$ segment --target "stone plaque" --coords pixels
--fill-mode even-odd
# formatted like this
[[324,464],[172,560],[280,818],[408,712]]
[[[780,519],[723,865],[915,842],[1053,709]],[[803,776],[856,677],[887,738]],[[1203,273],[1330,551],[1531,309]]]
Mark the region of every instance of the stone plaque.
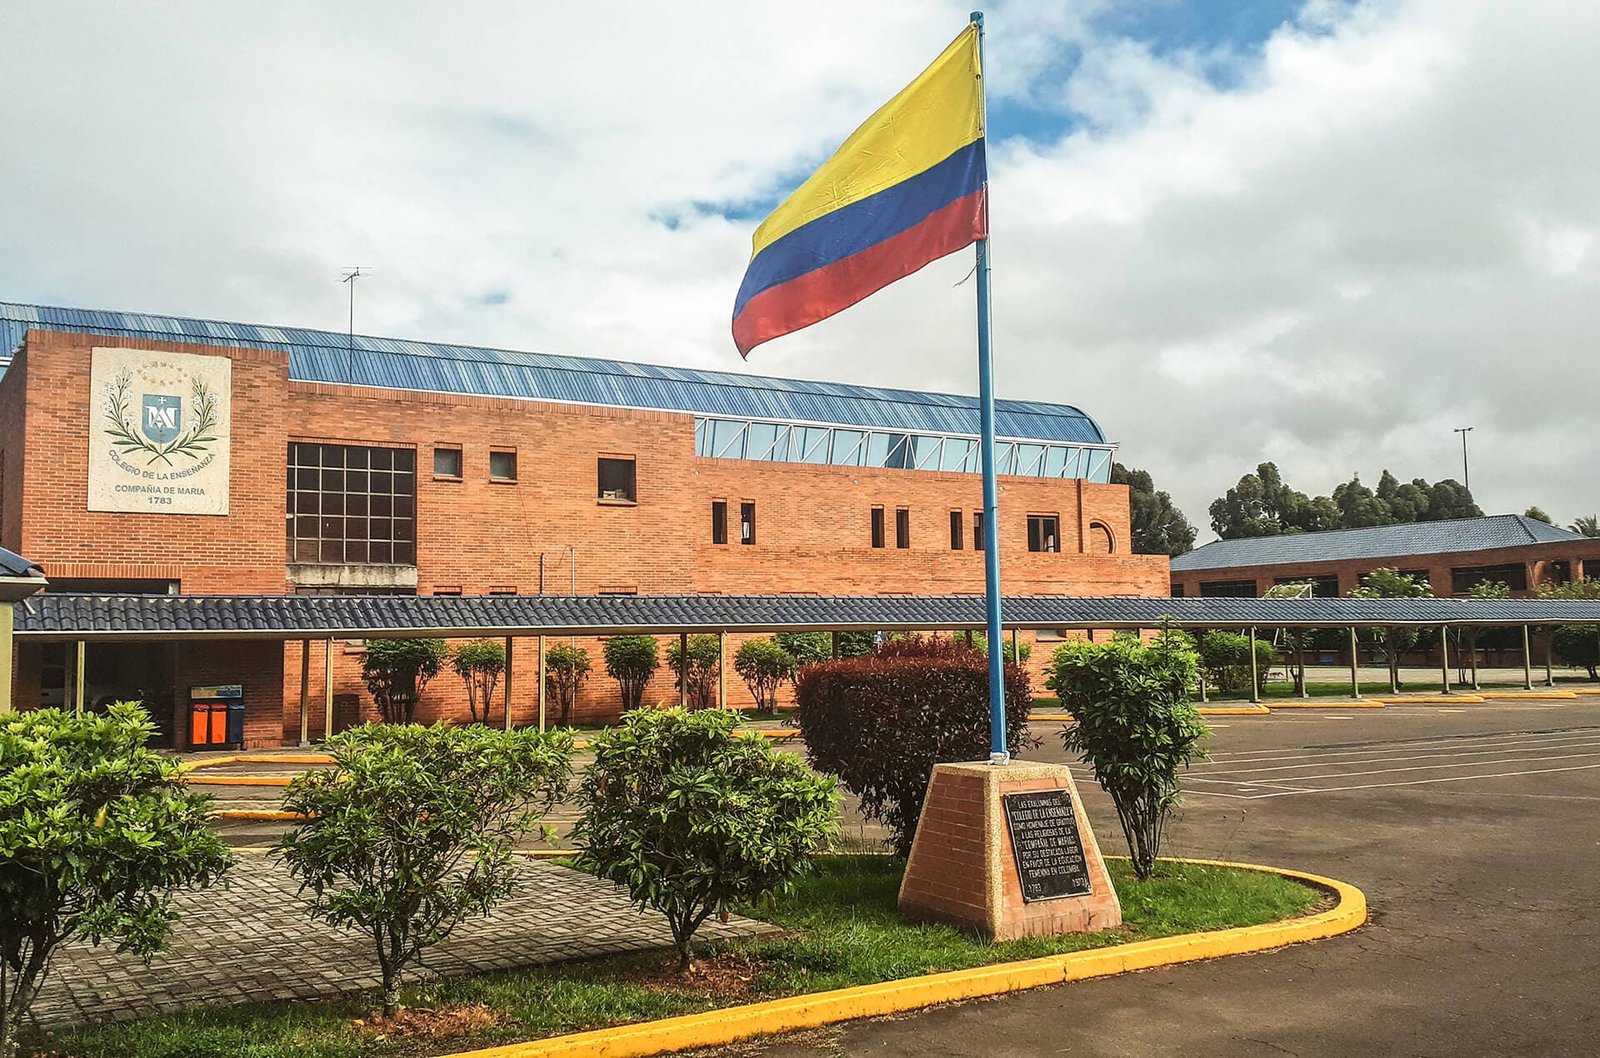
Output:
[[92,511],[214,515],[229,514],[231,425],[231,359],[222,356],[98,347],[92,349],[88,433],[88,509]]
[[1093,889],[1070,793],[1066,790],[1003,794],[1002,799],[1024,903],[1089,894]]

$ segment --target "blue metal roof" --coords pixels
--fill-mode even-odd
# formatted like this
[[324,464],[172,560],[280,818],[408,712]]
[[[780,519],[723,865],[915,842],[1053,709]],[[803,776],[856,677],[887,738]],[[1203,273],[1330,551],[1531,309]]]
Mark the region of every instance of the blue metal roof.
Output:
[[1370,559],[1480,551],[1540,544],[1583,542],[1584,536],[1522,515],[1497,515],[1479,518],[1410,523],[1363,528],[1215,541],[1171,560],[1172,573],[1277,565],[1297,565],[1355,559]]
[[[720,416],[975,435],[979,432],[977,400],[970,396],[871,387],[357,335],[351,356],[351,337],[345,333],[136,313],[0,303],[0,367],[20,344],[29,328],[288,351],[290,379],[481,396],[547,400]],[[1098,424],[1076,407],[1031,401],[998,400],[996,433],[1008,438],[1100,444],[1106,439]]]

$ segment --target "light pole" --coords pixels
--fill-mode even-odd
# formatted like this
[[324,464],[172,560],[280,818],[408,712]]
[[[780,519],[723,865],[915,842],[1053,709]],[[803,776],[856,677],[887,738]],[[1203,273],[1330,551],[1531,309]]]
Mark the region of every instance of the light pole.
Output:
[[1472,426],[1461,428],[1455,428],[1453,432],[1461,434],[1463,458],[1463,486],[1470,495],[1470,475],[1468,465],[1468,447],[1467,434],[1473,430]]

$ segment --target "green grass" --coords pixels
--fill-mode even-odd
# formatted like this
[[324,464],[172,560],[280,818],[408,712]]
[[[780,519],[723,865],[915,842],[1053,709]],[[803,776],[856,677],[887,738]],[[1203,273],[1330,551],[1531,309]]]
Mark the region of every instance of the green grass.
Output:
[[409,1006],[486,1004],[502,1019],[496,1027],[444,1040],[378,1040],[350,1024],[370,1009],[370,997],[309,1004],[252,1005],[157,1015],[124,1024],[72,1029],[31,1041],[42,1054],[88,1058],[137,1054],[144,1058],[361,1058],[427,1055],[698,1011],[744,1002],[1185,933],[1268,922],[1305,913],[1321,899],[1319,893],[1282,877],[1234,869],[1163,863],[1156,877],[1144,883],[1133,880],[1124,860],[1109,863],[1126,919],[1121,930],[991,944],[949,926],[907,925],[895,911],[901,865],[887,857],[833,856],[819,860],[818,870],[771,906],[746,911],[787,929],[780,937],[703,948],[702,956],[731,952],[746,959],[754,974],[747,995],[731,994],[725,986],[684,984],[667,971],[669,957],[657,952],[453,979],[406,995]]

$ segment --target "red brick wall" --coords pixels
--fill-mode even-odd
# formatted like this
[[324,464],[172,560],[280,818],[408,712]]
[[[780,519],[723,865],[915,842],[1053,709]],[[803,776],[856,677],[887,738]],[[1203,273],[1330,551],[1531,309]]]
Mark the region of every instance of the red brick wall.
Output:
[[180,726],[176,743],[179,748],[188,748],[190,738],[188,700],[190,687],[241,683],[246,712],[245,729],[245,749],[280,745],[283,739],[283,707],[281,694],[284,678],[284,650],[280,643],[273,641],[238,641],[208,640],[185,642],[179,646],[177,669],[178,704],[176,709]]
[[0,546],[21,553],[22,524],[25,439],[25,402],[27,382],[27,360],[24,351],[19,351],[0,379]]

